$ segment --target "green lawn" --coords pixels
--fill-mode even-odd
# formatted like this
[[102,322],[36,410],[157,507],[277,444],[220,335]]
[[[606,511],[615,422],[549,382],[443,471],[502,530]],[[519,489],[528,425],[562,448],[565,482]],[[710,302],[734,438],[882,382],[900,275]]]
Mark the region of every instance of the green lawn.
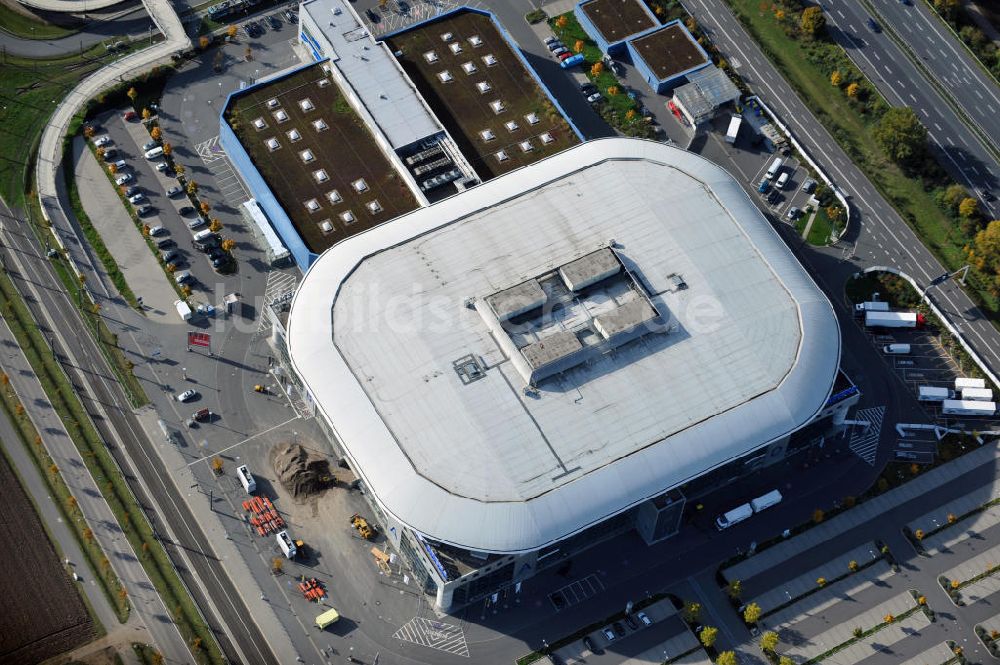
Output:
[[833,229],[831,221],[827,214],[825,209],[821,207],[817,213],[806,239],[811,244],[817,246],[824,246],[829,244],[831,234]]
[[16,36],[27,39],[49,40],[62,38],[78,33],[77,29],[67,28],[26,16],[19,12],[12,9],[4,4],[0,3],[0,29]]
[[[767,55],[852,159],[923,240],[926,246],[951,270],[958,269],[966,263],[963,247],[969,241],[943,212],[919,179],[907,177],[899,168],[884,157],[872,137],[872,126],[886,105],[880,98],[874,101],[871,110],[865,110],[858,104],[850,102],[840,89],[830,84],[830,75],[835,70],[840,71],[846,80],[858,80],[869,94],[877,94],[850,61],[840,47],[828,42],[807,42],[793,39],[786,34],[770,11],[762,11],[758,0],[726,0]],[[989,314],[995,318],[998,312],[998,301],[986,289],[981,275],[970,276],[969,285]]]

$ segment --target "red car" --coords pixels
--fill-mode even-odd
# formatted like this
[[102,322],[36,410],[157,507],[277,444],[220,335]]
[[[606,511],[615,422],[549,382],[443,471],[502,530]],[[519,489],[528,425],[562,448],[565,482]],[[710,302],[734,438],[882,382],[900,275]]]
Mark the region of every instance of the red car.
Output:
[[562,53],[557,56],[560,61],[563,61],[573,56],[572,52],[567,51],[567,52]]
[[126,121],[131,121],[133,120],[138,116],[134,110],[128,110],[123,115],[123,119]]

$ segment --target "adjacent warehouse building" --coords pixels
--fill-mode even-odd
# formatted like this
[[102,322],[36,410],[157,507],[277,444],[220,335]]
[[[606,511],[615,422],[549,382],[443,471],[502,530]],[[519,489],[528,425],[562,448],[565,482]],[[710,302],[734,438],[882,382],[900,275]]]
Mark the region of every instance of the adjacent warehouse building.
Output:
[[680,20],[674,20],[656,30],[627,42],[627,47],[636,67],[653,90],[661,95],[684,81],[686,77],[711,64],[709,56],[697,42]]
[[574,6],[574,14],[584,30],[604,53],[611,55],[617,55],[625,51],[627,40],[637,35],[648,33],[659,27],[660,23],[643,0],[584,0]]
[[831,305],[733,178],[721,168],[691,153],[655,142],[613,138],[582,144],[340,242],[316,259],[295,294],[285,327],[275,326],[274,340],[336,449],[354,470],[388,538],[442,609],[459,606],[517,583],[597,542],[634,528],[651,544],[677,533],[687,500],[808,447],[832,417],[841,419],[858,392],[839,374],[840,334]]

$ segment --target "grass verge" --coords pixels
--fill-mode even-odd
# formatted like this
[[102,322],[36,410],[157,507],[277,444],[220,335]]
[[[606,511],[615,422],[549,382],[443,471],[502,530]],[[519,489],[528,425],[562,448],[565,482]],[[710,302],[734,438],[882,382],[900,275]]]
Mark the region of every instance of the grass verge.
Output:
[[155,648],[150,645],[142,643],[133,643],[132,648],[142,665],[162,665],[164,661],[162,656]]
[[[899,167],[885,158],[873,136],[873,127],[886,106],[864,77],[838,45],[824,40],[808,41],[791,38],[773,13],[755,0],[725,0],[764,52],[850,157],[914,230],[931,252],[949,269],[956,270],[967,263],[964,247],[970,240],[942,211],[929,188],[919,179],[906,176]],[[971,274],[967,283],[974,296],[994,321],[1000,311],[998,299],[991,294],[982,274]],[[858,81],[862,91],[858,98],[870,100],[867,104],[849,99],[839,87],[831,84],[830,77],[837,70],[845,81]]]
[[2,31],[23,39],[42,40],[50,40],[63,38],[78,33],[78,29],[68,28],[34,18],[12,9],[0,2],[0,24]]
[[[124,588],[109,564],[107,557],[95,538],[58,468],[48,454],[37,431],[16,394],[10,386],[8,377],[4,373],[0,392],[0,401],[11,421],[16,427],[20,438],[42,475],[64,519],[70,527],[86,558],[87,562],[116,613],[120,622],[127,621],[130,610],[127,596],[122,594]],[[7,275],[3,273],[0,277],[0,302],[4,318],[32,365],[40,361],[34,347],[26,343],[28,336],[26,326],[33,326],[33,322],[27,309]]]
[[822,246],[829,244],[833,226],[825,208],[820,207],[811,226],[806,239],[811,245]]
[[189,644],[197,662],[204,664],[222,663],[224,659],[211,633],[186,590],[120,471],[106,444],[96,430],[87,411],[76,395],[74,387],[53,355],[24,303],[8,278],[4,274],[0,279],[0,290],[11,305],[5,305],[4,313],[10,321],[16,317],[18,341],[39,379],[53,407],[59,415],[93,477],[98,480],[101,491],[112,510],[118,523],[171,614],[174,621]]

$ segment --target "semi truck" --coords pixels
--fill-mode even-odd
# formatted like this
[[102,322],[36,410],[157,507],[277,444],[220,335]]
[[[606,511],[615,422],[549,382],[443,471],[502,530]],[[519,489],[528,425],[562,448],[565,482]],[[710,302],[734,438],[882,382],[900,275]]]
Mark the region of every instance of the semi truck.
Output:
[[996,412],[996,403],[991,402],[964,400],[946,400],[942,402],[942,412],[949,415],[968,416],[993,416]]
[[946,400],[950,400],[954,398],[954,392],[947,388],[943,387],[923,386],[919,386],[918,391],[918,401],[923,401],[928,402],[935,401],[940,402]]
[[993,402],[993,390],[986,388],[965,388],[961,390],[961,399],[964,401],[972,401]]
[[960,377],[955,379],[954,386],[955,391],[960,392],[967,388],[971,388],[986,389],[986,384],[985,379],[975,378],[968,378]]
[[925,318],[922,314],[914,312],[872,311],[865,311],[865,323],[866,327],[898,328],[921,328],[925,323]]
[[778,490],[773,490],[731,510],[717,517],[715,521],[717,529],[721,531],[754,515],[780,502],[783,498]]
[[726,143],[735,144],[743,119],[741,115],[733,114],[726,135]]
[[869,311],[881,311],[885,312],[890,310],[889,303],[882,301],[869,301],[855,304],[855,310],[859,315]]

